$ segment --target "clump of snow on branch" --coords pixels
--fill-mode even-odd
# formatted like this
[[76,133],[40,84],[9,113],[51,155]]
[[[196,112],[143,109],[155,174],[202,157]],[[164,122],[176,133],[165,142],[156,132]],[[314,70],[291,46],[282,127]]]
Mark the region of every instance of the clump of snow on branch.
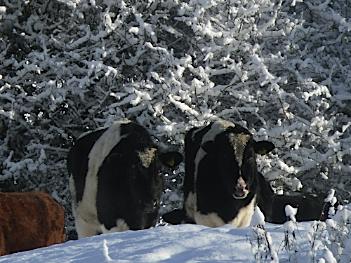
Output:
[[[168,1],[52,0],[14,1],[0,0],[0,150],[1,188],[8,190],[24,190],[43,189],[56,194],[70,212],[67,174],[65,160],[68,149],[82,132],[107,125],[119,118],[130,118],[145,126],[161,141],[182,147],[186,130],[219,117],[240,123],[249,129],[257,139],[269,139],[277,146],[275,152],[259,159],[259,167],[276,188],[286,191],[327,192],[332,186],[343,199],[350,199],[351,145],[351,66],[349,59],[351,55],[351,5],[346,1],[302,1],[256,0]],[[180,169],[168,176],[163,204],[177,205],[172,191],[178,195],[184,172]],[[72,226],[72,219],[69,212],[68,225]]]
[[254,212],[250,225],[253,226],[264,226],[265,224],[265,217],[264,215],[258,206],[256,206]]
[[285,233],[284,246],[289,256],[289,261],[293,262],[295,261],[296,263],[297,259],[297,254],[299,253],[299,249],[297,245],[297,241],[296,237],[297,227],[296,216],[298,209],[291,206],[290,205],[286,205],[285,209],[285,213],[287,220],[284,224]]

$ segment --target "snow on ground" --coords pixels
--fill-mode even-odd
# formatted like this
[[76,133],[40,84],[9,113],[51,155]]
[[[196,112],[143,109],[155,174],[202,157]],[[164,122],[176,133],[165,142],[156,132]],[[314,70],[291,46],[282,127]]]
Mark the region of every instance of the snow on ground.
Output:
[[[167,262],[218,261],[255,262],[250,249],[250,229],[234,229],[228,226],[217,228],[209,228],[198,225],[178,225],[176,226],[169,226],[159,227],[148,230],[122,232],[102,235],[75,241],[69,241],[63,244],[56,245],[46,248],[5,256],[0,258],[0,262],[31,262],[35,263],[46,262],[54,263],[55,262],[82,262],[86,263],[107,262],[111,259],[119,262],[123,260],[127,262],[156,262],[163,261]],[[269,228],[275,231],[278,239],[282,230],[281,226],[272,226]],[[106,254],[106,246],[109,250]]]
[[[228,225],[216,228],[209,228],[204,226],[187,224],[179,225],[160,226],[146,230],[111,233],[77,240],[72,240],[65,243],[0,257],[0,263],[57,263],[80,263],[129,262],[243,262],[259,262],[334,263],[351,263],[351,205],[339,206],[334,216],[325,222],[320,221],[297,223],[293,220],[281,225],[265,223],[263,214],[257,208],[250,227],[238,229]],[[296,211],[289,207],[287,215],[294,215]]]
[[[210,228],[198,225],[177,225],[157,227],[149,230],[131,231],[107,234],[64,243],[45,248],[0,257],[0,262],[14,263],[18,262],[35,263],[59,263],[80,262],[88,263],[111,262],[247,262],[258,262],[254,255],[255,247],[257,247],[257,239],[252,228],[235,229],[228,225],[217,228]],[[278,254],[280,262],[287,262],[290,254],[284,249],[285,229],[284,225],[267,224],[266,229],[271,235],[274,249]],[[310,255],[311,246],[309,242],[307,233],[311,227],[311,222],[299,223],[296,235],[298,242],[296,246],[299,250],[297,262],[305,262]],[[264,258],[260,260],[265,262]]]
[[[351,263],[351,205],[339,206],[334,216],[325,222],[318,221],[298,223],[291,221],[281,225],[265,223],[263,214],[257,208],[250,227],[238,229],[228,225],[216,228],[209,228],[204,226],[187,224],[179,225],[160,226],[146,230],[111,233],[77,240],[72,240],[65,243],[0,257],[0,263],[81,263],[130,262],[221,262],[261,262],[332,263]],[[288,211],[291,216],[295,211]]]

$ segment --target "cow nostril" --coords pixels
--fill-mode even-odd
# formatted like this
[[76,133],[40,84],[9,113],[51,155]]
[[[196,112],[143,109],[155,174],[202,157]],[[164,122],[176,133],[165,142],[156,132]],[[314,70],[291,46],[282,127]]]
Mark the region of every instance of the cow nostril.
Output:
[[245,181],[242,177],[239,177],[234,188],[233,198],[234,197],[236,199],[245,199],[249,192],[248,186]]
[[238,190],[245,190],[247,189],[247,185],[243,178],[241,177],[237,180],[236,187],[234,187]]

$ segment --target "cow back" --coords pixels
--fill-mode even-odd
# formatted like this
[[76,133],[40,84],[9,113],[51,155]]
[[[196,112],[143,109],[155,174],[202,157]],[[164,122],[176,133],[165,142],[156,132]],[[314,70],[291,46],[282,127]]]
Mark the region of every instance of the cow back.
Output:
[[64,229],[64,208],[54,200],[49,194],[41,192],[29,192],[27,193],[0,193],[0,253],[1,255],[47,246],[58,243],[64,242],[65,238]]
[[272,223],[281,224],[289,220],[285,213],[285,206],[289,205],[297,209],[296,219],[298,222],[302,221],[325,220],[328,218],[328,212],[330,204],[324,202],[325,197],[311,194],[299,194],[295,195],[274,195],[272,198],[272,202],[271,217],[266,220]]

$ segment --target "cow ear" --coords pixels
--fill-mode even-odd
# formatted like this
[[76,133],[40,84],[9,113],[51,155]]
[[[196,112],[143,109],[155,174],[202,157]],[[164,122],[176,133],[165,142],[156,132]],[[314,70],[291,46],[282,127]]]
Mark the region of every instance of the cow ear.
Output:
[[160,153],[160,156],[159,156],[161,163],[171,168],[175,168],[176,167],[183,161],[183,157],[182,154],[176,151],[168,151],[170,152],[166,152]]
[[264,155],[272,151],[275,147],[276,146],[272,143],[268,141],[259,141],[254,143],[254,149],[257,154]]

